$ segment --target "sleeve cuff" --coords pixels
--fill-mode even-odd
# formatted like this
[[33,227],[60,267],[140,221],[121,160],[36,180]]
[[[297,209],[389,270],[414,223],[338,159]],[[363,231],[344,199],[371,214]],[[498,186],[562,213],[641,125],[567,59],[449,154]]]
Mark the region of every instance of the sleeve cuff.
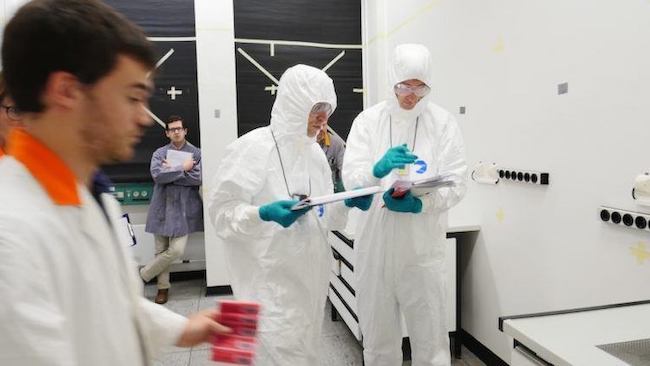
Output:
[[146,321],[149,325],[142,337],[148,338],[151,343],[153,355],[159,354],[162,349],[171,346],[175,346],[181,337],[188,321],[187,318],[172,311],[160,305],[154,303],[144,298],[141,298],[141,305]]

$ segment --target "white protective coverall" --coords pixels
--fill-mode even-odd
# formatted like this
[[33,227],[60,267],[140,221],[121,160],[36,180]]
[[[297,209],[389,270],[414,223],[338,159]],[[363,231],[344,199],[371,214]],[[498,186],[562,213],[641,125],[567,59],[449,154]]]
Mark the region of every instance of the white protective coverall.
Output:
[[[446,286],[444,267],[445,241],[447,222],[446,211],[461,199],[465,191],[466,165],[463,143],[460,131],[452,115],[424,97],[412,110],[401,109],[393,92],[392,97],[362,112],[354,121],[348,138],[343,167],[343,179],[346,187],[359,187],[390,183],[394,178],[394,173],[383,178],[381,182],[373,176],[373,167],[391,146],[405,144],[419,159],[410,168],[422,176],[440,173],[455,174],[458,184],[453,188],[443,188],[422,197],[422,212],[418,214],[393,212],[384,207],[382,199],[375,199],[370,209],[362,215],[355,236],[358,315],[363,338],[365,364],[369,366],[396,366],[402,364],[400,318],[400,311],[404,314],[410,339],[414,366],[450,364],[449,342],[447,329]],[[395,49],[393,69],[390,75],[391,87],[403,80],[417,79],[431,86],[429,51],[421,45],[401,45]]]
[[[258,337],[259,341],[256,365],[309,366],[320,364],[319,343],[329,280],[331,249],[326,239],[326,232],[343,228],[347,220],[347,209],[342,203],[316,207],[308,212],[286,229],[274,222],[261,221],[258,211],[260,206],[279,200],[288,200],[287,183],[289,192],[317,196],[334,193],[330,167],[322,150],[315,139],[307,137],[307,122],[310,110],[315,103],[326,102],[336,108],[336,97],[332,80],[321,70],[303,65],[296,65],[285,72],[280,80],[278,93],[272,109],[270,126],[254,129],[229,145],[218,172],[209,207],[210,217],[218,236],[223,239],[235,298],[260,302],[262,306]],[[275,135],[281,157],[281,161],[271,132]]]
[[[47,165],[53,158],[44,159],[39,148],[28,152],[40,167],[42,174],[35,178],[21,162],[8,155],[0,159],[0,273],[0,365],[25,366],[80,366],[145,365],[164,347],[172,346],[180,337],[187,322],[186,318],[142,297],[142,282],[138,277],[128,248],[121,245],[116,232],[122,215],[119,203],[109,194],[100,194],[105,214],[88,190],[73,179],[67,181],[61,177],[72,177],[72,173],[63,174],[55,165]],[[57,204],[42,187],[43,177],[47,177],[54,187],[67,186],[76,191],[80,199],[80,204]]]

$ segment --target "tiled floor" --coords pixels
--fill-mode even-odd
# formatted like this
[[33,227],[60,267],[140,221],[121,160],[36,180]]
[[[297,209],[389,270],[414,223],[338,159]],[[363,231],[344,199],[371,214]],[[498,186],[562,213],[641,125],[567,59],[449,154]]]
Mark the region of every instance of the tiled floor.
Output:
[[[332,322],[329,317],[329,303],[322,333],[323,351],[322,366],[361,366],[362,350],[359,343],[342,321]],[[172,310],[183,315],[188,315],[200,310],[215,306],[218,299],[227,297],[212,296],[205,297],[205,280],[189,280],[191,281],[173,282],[170,291],[170,299],[166,306]],[[190,349],[172,347],[166,350],[160,360],[156,361],[155,366],[197,366],[206,365],[212,366],[216,364],[210,361],[210,348],[208,344]],[[481,366],[485,365],[466,349],[463,347],[461,360],[452,361],[452,366]],[[156,296],[156,286],[151,284],[145,287],[145,296],[152,299]],[[410,366],[410,361],[403,364]]]

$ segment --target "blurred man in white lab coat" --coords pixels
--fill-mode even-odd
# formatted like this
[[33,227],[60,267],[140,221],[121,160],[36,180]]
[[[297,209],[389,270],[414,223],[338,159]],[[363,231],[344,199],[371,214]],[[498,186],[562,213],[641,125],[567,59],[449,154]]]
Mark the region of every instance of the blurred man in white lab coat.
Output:
[[121,213],[118,203],[107,193],[94,196],[88,188],[98,165],[130,159],[143,131],[151,123],[144,110],[152,88],[148,75],[155,63],[155,55],[143,32],[98,0],[35,0],[23,6],[6,26],[2,47],[2,59],[8,91],[23,114],[24,127],[10,133],[8,155],[0,160],[0,322],[0,365],[63,365],[149,365],[161,348],[173,345],[191,347],[207,340],[218,331],[227,331],[212,319],[214,311],[194,315],[188,319],[142,298],[142,284],[125,248],[120,244],[115,230]]
[[355,239],[358,312],[363,337],[365,364],[369,366],[400,366],[402,359],[401,347],[400,312],[404,315],[411,344],[413,366],[444,366],[450,364],[449,341],[446,320],[446,283],[444,274],[446,217],[446,211],[460,201],[465,192],[466,166],[463,142],[458,126],[451,114],[427,99],[432,84],[429,52],[423,45],[407,44],[396,47],[390,76],[391,96],[386,100],[362,112],[355,120],[348,137],[343,166],[343,178],[346,187],[371,186],[379,183],[389,188],[396,179],[414,179],[441,174],[448,175],[455,184],[418,197],[410,191],[401,197],[394,197],[390,190],[383,195],[383,200],[377,200],[363,217]]

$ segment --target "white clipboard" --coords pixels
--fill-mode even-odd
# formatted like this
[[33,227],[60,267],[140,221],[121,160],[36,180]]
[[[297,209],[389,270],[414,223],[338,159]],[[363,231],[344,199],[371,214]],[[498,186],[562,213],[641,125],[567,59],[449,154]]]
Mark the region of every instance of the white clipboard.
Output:
[[383,192],[382,187],[378,186],[373,186],[365,188],[342,192],[337,193],[318,197],[309,197],[302,200],[295,204],[295,205],[290,209],[294,211],[319,205],[332,203],[344,200],[346,199],[359,197],[368,195],[372,195],[378,193]]
[[122,244],[123,245],[128,247],[135,246],[137,243],[136,237],[131,224],[130,219],[128,214],[123,214],[121,218],[120,218],[118,222],[117,233],[119,239]]
[[397,192],[400,191],[404,192],[410,190],[413,196],[419,197],[434,191],[442,187],[454,186],[456,184],[454,176],[451,174],[443,174],[438,176],[409,181],[411,180],[401,180],[395,181],[391,187]]
[[[438,176],[410,181],[411,180],[398,180],[390,187],[396,190],[411,191],[414,196],[419,197],[443,187],[455,186],[456,185],[453,174],[443,174]],[[309,197],[301,200],[290,209],[294,211],[315,206],[337,202],[342,200],[380,193],[386,191],[380,186],[372,186],[370,187],[316,197]]]

